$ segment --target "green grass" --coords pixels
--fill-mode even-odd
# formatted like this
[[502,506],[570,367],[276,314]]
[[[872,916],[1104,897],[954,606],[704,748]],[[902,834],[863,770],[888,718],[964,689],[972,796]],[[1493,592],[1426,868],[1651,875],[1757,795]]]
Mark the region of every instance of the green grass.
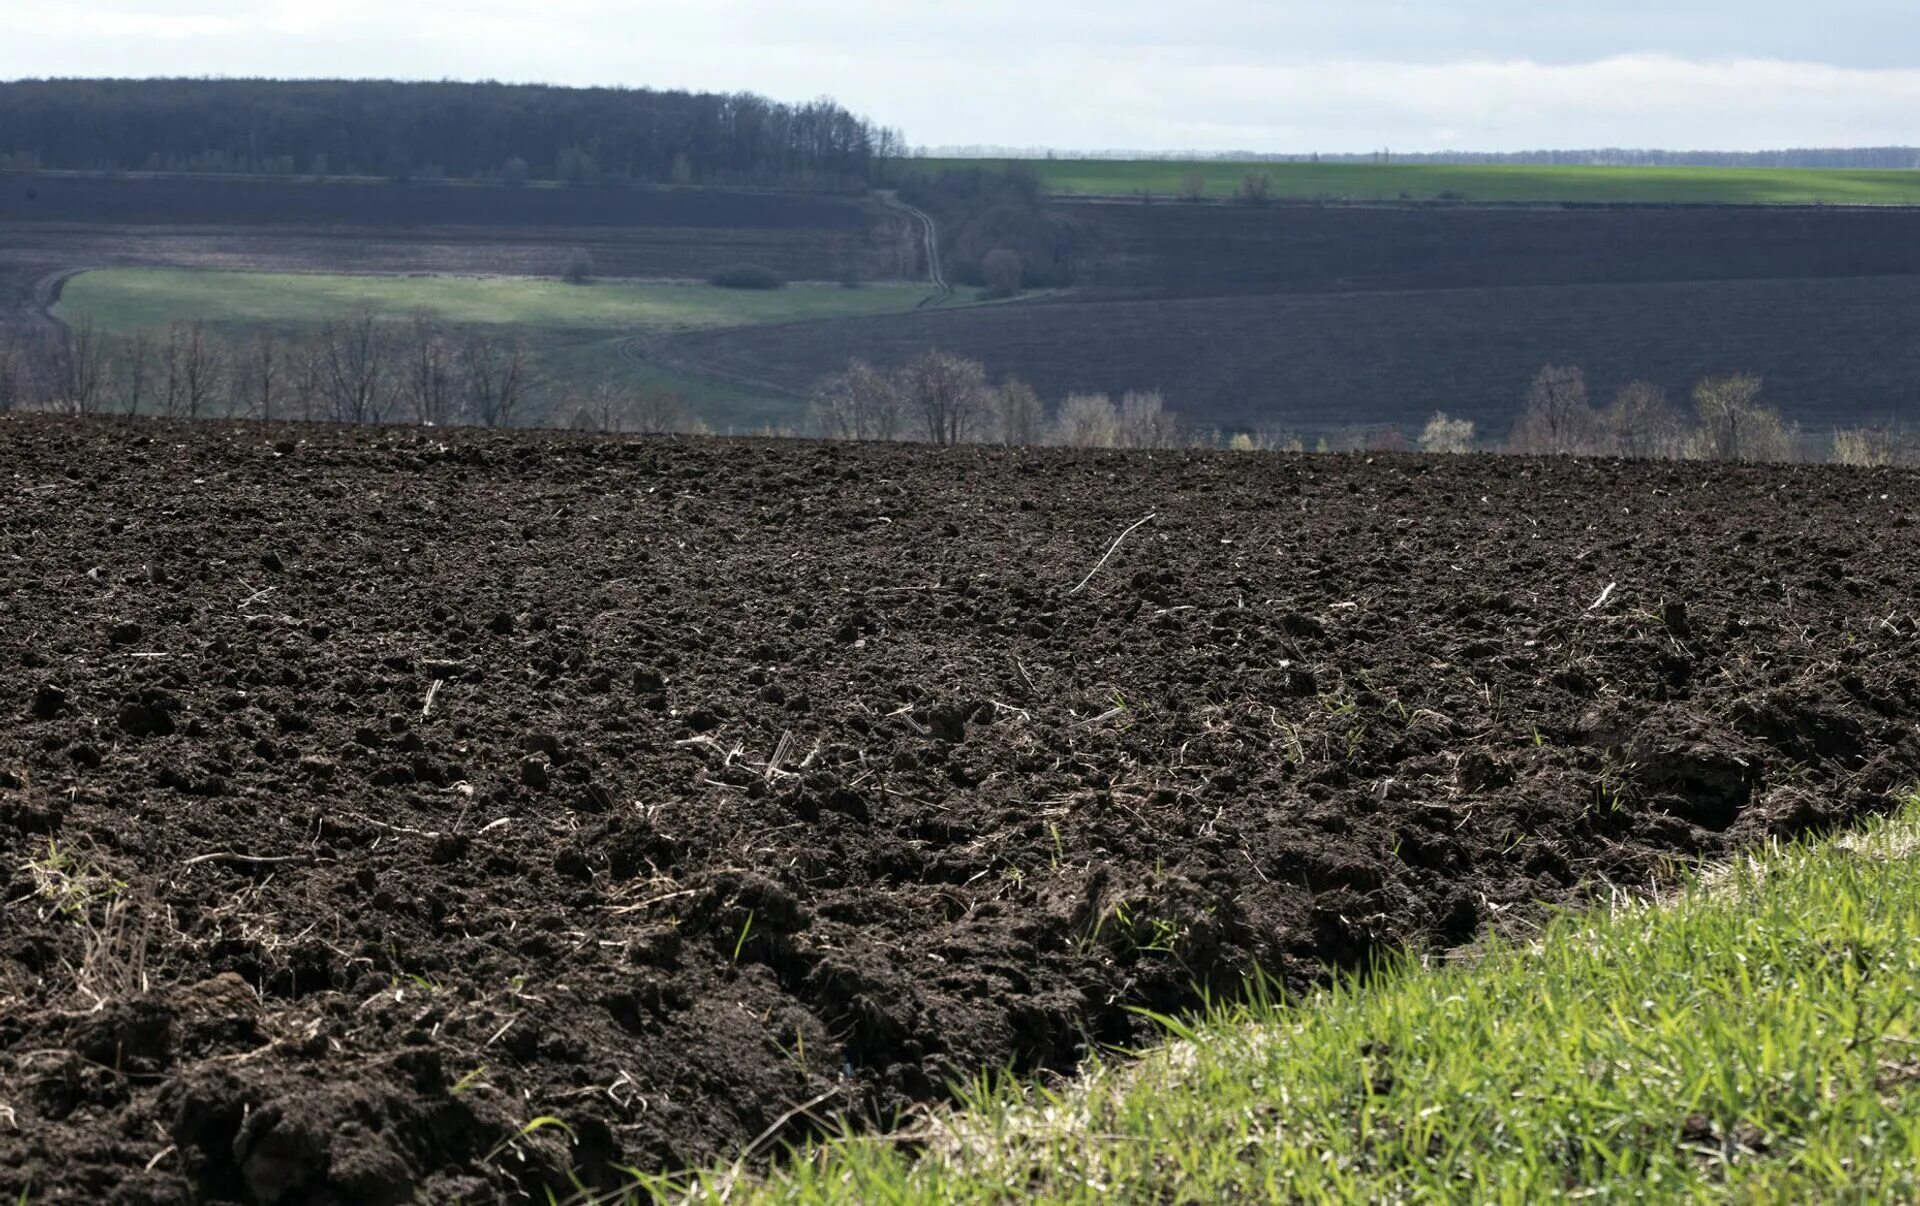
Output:
[[[1066,194],[1179,196],[1192,172],[1202,175],[1207,196],[1232,197],[1248,172],[1268,174],[1273,198],[1372,200],[1457,198],[1487,202],[1583,202],[1920,204],[1920,170],[1756,169],[1337,163],[1250,163],[1104,160],[1017,160],[1036,171],[1050,191]],[[952,167],[997,166],[1008,161],[926,159],[911,162],[914,169],[936,171]]]
[[1775,851],[1691,886],[1670,904],[1558,918],[1534,942],[1490,944],[1473,960],[1425,967],[1407,960],[1294,1005],[1267,1003],[1228,1009],[1193,1027],[1169,1022],[1174,1042],[1137,1063],[1108,1065],[1061,1092],[1003,1087],[976,1091],[968,1111],[915,1125],[912,1145],[888,1138],[842,1138],[810,1151],[767,1183],[719,1173],[650,1191],[713,1200],[807,1202],[1107,1201],[1456,1201],[1524,1203],[1571,1195],[1606,1201],[1914,1201],[1920,1183],[1920,800],[1902,817],[1833,843]]
[[365,309],[400,317],[423,311],[454,323],[569,329],[673,331],[886,313],[914,309],[931,291],[921,286],[873,285],[852,289],[830,284],[803,283],[766,291],[731,290],[693,283],[603,281],[581,287],[544,279],[330,275],[207,271],[155,268],[119,268],[84,272],[65,284],[58,313],[69,321],[90,314],[99,325],[116,330],[162,327],[177,319],[200,318],[215,324],[253,323],[280,326],[305,326]]

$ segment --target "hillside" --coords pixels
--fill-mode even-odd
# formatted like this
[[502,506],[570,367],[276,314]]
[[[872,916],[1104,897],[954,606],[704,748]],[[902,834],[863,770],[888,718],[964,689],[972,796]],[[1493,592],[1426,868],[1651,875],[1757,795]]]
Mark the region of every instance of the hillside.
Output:
[[907,168],[932,176],[950,169],[1015,167],[1036,174],[1049,191],[1061,195],[1154,196],[1165,200],[1192,194],[1227,199],[1241,192],[1248,176],[1264,177],[1271,198],[1337,201],[1429,200],[1515,203],[1862,204],[1920,204],[1920,170],[1771,167],[1621,166],[1399,163],[1046,159],[990,160],[929,158],[908,161]]
[[1898,275],[1920,273],[1920,212],[1897,209],[1827,209],[1792,207],[1456,207],[1427,205],[1303,206],[1147,205],[1060,200],[1047,207],[1072,224],[1075,278],[1082,287],[1185,296],[1272,292],[1309,292]]
[[1023,376],[1053,400],[1075,390],[1164,389],[1169,403],[1204,426],[1324,432],[1352,424],[1418,425],[1437,408],[1475,420],[1485,437],[1503,435],[1534,373],[1548,361],[1584,367],[1601,401],[1630,380],[1649,379],[1681,395],[1704,375],[1739,371],[1764,375],[1771,400],[1809,428],[1909,420],[1920,355],[1905,334],[1920,325],[1920,211],[1814,208],[1310,206],[1177,206],[1054,201],[1046,208],[1069,224],[1075,287],[1016,305],[896,315],[861,321],[770,327],[723,337],[693,332],[665,342],[659,355],[685,369],[703,368],[795,392],[854,355],[892,364],[932,345],[981,359],[994,374]]
[[1600,401],[1631,380],[1650,379],[1679,394],[1706,375],[1749,371],[1767,378],[1767,397],[1790,418],[1815,427],[1914,420],[1912,383],[1920,380],[1920,277],[1538,286],[1107,301],[1081,300],[949,310],[728,332],[692,332],[663,341],[660,354],[683,370],[706,366],[772,386],[811,382],[856,355],[894,364],[931,345],[980,359],[997,375],[1019,375],[1054,400],[1076,390],[1163,389],[1169,404],[1201,424],[1232,429],[1279,428],[1310,435],[1360,423],[1416,427],[1437,408],[1476,421],[1486,436],[1503,437],[1537,369],[1550,362],[1583,366]]
[[[1287,429],[1309,435],[1361,423],[1417,428],[1437,408],[1475,420],[1484,439],[1503,436],[1533,374],[1547,361],[1582,366],[1601,402],[1628,380],[1650,379],[1679,396],[1705,375],[1738,371],[1764,375],[1770,401],[1810,429],[1907,421],[1920,367],[1920,209],[1806,207],[1151,204],[1040,198],[1017,228],[1054,246],[1070,286],[987,308],[950,305],[900,314],[892,303],[801,308],[728,332],[633,328],[645,350],[599,322],[581,336],[537,330],[581,380],[628,373],[636,386],[680,392],[716,427],[802,428],[811,383],[856,356],[896,364],[931,346],[962,353],[1035,384],[1050,404],[1074,390],[1164,389],[1169,404],[1206,429]],[[331,274],[556,277],[578,247],[606,278],[701,280],[726,263],[757,262],[794,281],[925,281],[925,264],[913,219],[885,199],[763,190],[526,186],[0,173],[0,218],[9,228],[0,277],[16,299],[45,295],[44,282],[65,269],[144,266]],[[994,243],[1005,192],[963,233],[974,254]],[[187,291],[230,325],[239,320],[212,277]],[[966,279],[945,212],[947,272]]]
[[603,275],[654,279],[703,278],[724,264],[760,263],[793,280],[910,279],[919,274],[918,250],[904,217],[870,198],[742,189],[647,187],[580,188],[345,181],[326,182],[187,176],[107,176],[0,171],[0,219],[8,233],[0,248],[0,282],[16,307],[45,274],[78,268],[120,266],[379,274],[412,273],[555,276],[576,247],[586,251]]

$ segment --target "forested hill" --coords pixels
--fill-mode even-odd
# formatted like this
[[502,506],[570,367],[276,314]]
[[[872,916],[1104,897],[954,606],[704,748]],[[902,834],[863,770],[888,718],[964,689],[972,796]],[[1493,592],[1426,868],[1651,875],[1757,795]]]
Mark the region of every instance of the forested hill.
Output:
[[871,124],[827,98],[793,106],[754,95],[512,84],[359,80],[60,79],[0,82],[0,167],[82,170],[177,171],[589,182],[611,180],[665,183],[847,187],[866,182],[876,161],[903,151],[900,133]]

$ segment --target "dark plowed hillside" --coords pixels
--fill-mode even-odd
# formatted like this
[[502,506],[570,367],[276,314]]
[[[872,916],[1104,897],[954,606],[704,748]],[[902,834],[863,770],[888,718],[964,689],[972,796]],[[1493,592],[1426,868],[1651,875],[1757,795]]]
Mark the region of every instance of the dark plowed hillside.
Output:
[[867,225],[867,215],[859,199],[771,191],[605,187],[556,187],[339,181],[329,182],[178,176],[77,176],[35,173],[0,173],[0,222],[104,223],[113,225],[432,226],[658,227],[859,230]]
[[1170,404],[1207,426],[1287,428],[1307,434],[1362,422],[1417,426],[1437,409],[1475,420],[1485,436],[1503,437],[1535,372],[1548,361],[1582,366],[1600,403],[1630,379],[1651,379],[1683,395],[1703,375],[1740,371],[1764,375],[1768,397],[1790,417],[1812,427],[1914,420],[1913,387],[1920,374],[1920,277],[1508,288],[1001,305],[749,330],[678,335],[661,343],[661,354],[679,364],[712,366],[737,376],[798,390],[856,356],[895,364],[930,346],[979,358],[997,375],[1019,375],[1055,400],[1072,390],[1164,389]]
[[[1458,459],[1352,459],[581,440],[449,432],[102,425],[0,420],[0,918],[0,1200],[289,1203],[489,1200],[619,1182],[614,1163],[653,1169],[729,1155],[763,1132],[797,1139],[807,1114],[870,1126],[984,1068],[1071,1069],[1086,1046],[1148,1037],[1135,1006],[1177,1010],[1263,966],[1295,987],[1391,943],[1456,944],[1510,912],[1880,807],[1920,772],[1912,583],[1920,569],[1920,479],[1890,472]],[[1118,533],[1139,526],[1079,589]]]
[[1606,208],[1395,206],[1321,206],[1147,205],[1060,202],[1077,234],[1076,268],[1082,285],[1183,296],[1247,293],[1422,289],[1552,284],[1823,278],[1920,274],[1920,210],[1645,206]]
[[743,262],[762,264],[790,279],[893,279],[918,273],[916,238],[899,215],[862,198],[722,189],[571,188],[178,177],[89,177],[0,172],[0,306],[17,306],[32,281],[57,270],[109,266],[162,266],[271,271],[559,275],[576,247],[588,251],[600,275],[703,279],[721,266]]

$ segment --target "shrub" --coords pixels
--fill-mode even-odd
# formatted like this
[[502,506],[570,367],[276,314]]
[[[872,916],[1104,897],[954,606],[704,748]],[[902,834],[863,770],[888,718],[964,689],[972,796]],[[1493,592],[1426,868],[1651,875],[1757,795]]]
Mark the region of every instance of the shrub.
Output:
[[1061,405],[1052,427],[1049,442],[1070,447],[1115,447],[1119,437],[1119,415],[1107,394],[1074,393],[1069,395]]
[[982,419],[986,418],[992,395],[984,366],[979,362],[929,348],[902,368],[897,378],[906,406],[921,418],[926,438],[934,444],[957,445],[973,438]]
[[1041,426],[1044,416],[1044,408],[1035,390],[1023,380],[1015,377],[1006,379],[995,393],[994,403],[996,434],[1002,443],[1012,446],[1032,445],[1040,442]]
[[902,382],[864,361],[852,360],[844,371],[828,375],[815,383],[809,402],[809,413],[813,431],[824,438],[840,440],[892,440],[901,436],[905,403]]
[[1443,412],[1436,412],[1428,422],[1416,442],[1423,452],[1438,454],[1461,454],[1471,451],[1475,432],[1475,424],[1468,420],[1451,418]]
[[1175,415],[1165,409],[1163,395],[1157,390],[1129,391],[1123,396],[1117,412],[1116,443],[1122,447],[1151,449],[1176,447],[1179,442],[1179,422]]
[[996,248],[983,256],[981,273],[988,298],[1010,298],[1020,290],[1024,276],[1024,264],[1018,252],[1005,248]]
[[1408,450],[1409,443],[1404,432],[1397,427],[1385,426],[1370,430],[1366,435],[1364,441],[1364,450],[1371,452],[1400,452]]
[[591,255],[584,248],[574,248],[562,273],[562,278],[567,284],[582,285],[591,283],[595,273],[595,266]]
[[681,398],[674,394],[634,391],[608,379],[598,384],[585,396],[574,400],[556,412],[570,430],[602,433],[675,434],[707,434],[709,427]]
[[1792,434],[1778,412],[1758,400],[1762,379],[1746,373],[1703,380],[1692,391],[1698,425],[1688,452],[1697,459],[1759,462],[1791,460]]
[[1273,428],[1257,428],[1251,431],[1245,431],[1234,434],[1226,446],[1233,451],[1273,451],[1298,453],[1306,451],[1302,438],[1284,430]]
[[1508,451],[1524,455],[1590,454],[1599,442],[1599,421],[1589,403],[1584,373],[1579,368],[1549,364],[1541,369],[1530,386],[1525,409],[1515,423],[1507,442]]
[[1893,433],[1886,429],[1863,429],[1837,430],[1833,435],[1832,460],[1838,464],[1862,467],[1888,466],[1895,463],[1899,444]]
[[1631,382],[1620,389],[1611,405],[1600,416],[1600,424],[1610,452],[1623,457],[1673,459],[1684,455],[1689,436],[1684,419],[1668,402],[1665,390],[1651,382]]
[[747,290],[771,290],[784,288],[786,280],[770,268],[758,264],[742,263],[724,267],[714,272],[709,278],[709,283],[720,288]]

